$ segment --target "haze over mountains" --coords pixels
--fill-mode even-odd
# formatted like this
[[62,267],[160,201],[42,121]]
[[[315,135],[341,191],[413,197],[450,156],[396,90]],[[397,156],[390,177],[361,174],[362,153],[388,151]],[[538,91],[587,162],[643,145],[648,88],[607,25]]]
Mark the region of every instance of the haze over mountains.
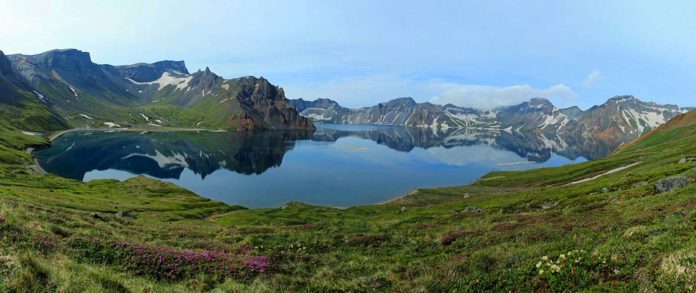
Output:
[[318,122],[346,124],[381,124],[388,125],[425,126],[439,129],[460,128],[473,128],[514,132],[534,132],[550,137],[580,137],[600,139],[614,144],[627,141],[661,125],[678,114],[686,112],[690,108],[683,108],[673,105],[661,105],[650,102],[643,102],[632,96],[618,96],[609,99],[606,103],[584,111],[577,107],[559,109],[546,99],[536,98],[518,105],[486,110],[462,107],[449,104],[442,106],[429,103],[417,103],[411,98],[399,98],[370,107],[351,109],[343,107],[333,100],[325,99],[318,99],[314,101],[306,101],[301,99],[290,101],[302,115]]
[[[286,100],[282,89],[271,84],[265,78],[245,77],[226,80],[207,69],[190,74],[183,61],[164,61],[151,64],[138,64],[122,66],[105,65],[93,63],[88,53],[72,49],[51,51],[35,55],[0,55],[0,64],[2,64],[3,90],[13,94],[3,95],[5,104],[14,105],[18,110],[18,126],[30,130],[51,130],[72,127],[125,127],[131,125],[143,125],[194,128],[256,129],[313,128],[312,122],[299,115]],[[21,122],[31,119],[36,125]]]

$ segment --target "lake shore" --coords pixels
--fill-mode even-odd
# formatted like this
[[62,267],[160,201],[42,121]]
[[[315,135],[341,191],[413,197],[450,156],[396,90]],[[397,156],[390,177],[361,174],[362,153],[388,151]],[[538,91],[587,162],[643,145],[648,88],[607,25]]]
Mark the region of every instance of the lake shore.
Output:
[[145,131],[150,132],[225,132],[233,130],[217,129],[189,128],[183,128],[169,127],[164,126],[160,127],[144,127],[122,128],[75,128],[47,134],[48,141],[53,141],[63,135],[69,133],[79,131],[95,131],[110,132],[108,131],[117,132],[141,132]]

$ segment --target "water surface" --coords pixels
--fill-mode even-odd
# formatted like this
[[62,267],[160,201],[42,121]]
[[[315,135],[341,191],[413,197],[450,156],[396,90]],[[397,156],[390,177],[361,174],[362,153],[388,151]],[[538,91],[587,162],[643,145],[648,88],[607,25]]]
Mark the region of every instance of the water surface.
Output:
[[208,198],[249,207],[278,207],[289,201],[299,201],[313,204],[343,207],[379,203],[407,193],[415,188],[468,184],[493,170],[514,170],[563,165],[603,156],[613,148],[584,141],[575,146],[559,138],[499,131],[451,130],[437,131],[427,128],[413,128],[393,126],[319,125],[317,131],[266,131],[250,133],[244,132],[118,132],[78,131],[65,134],[54,141],[51,148],[36,152],[40,165],[47,171],[64,177],[87,181],[108,178],[123,180],[138,175],[145,175],[177,184]]

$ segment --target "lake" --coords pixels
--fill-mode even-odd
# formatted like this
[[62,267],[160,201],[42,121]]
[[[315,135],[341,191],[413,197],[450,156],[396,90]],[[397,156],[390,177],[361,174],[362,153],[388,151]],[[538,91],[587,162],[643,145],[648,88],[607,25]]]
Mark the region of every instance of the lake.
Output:
[[85,181],[97,179],[116,179],[123,180],[140,175],[156,178],[182,186],[202,196],[234,205],[241,205],[252,208],[281,206],[291,200],[320,205],[342,207],[380,203],[408,193],[413,189],[467,184],[473,182],[488,172],[500,170],[516,170],[563,165],[599,158],[609,153],[614,148],[599,143],[573,139],[574,144],[558,137],[550,138],[543,135],[461,129],[434,130],[429,128],[414,128],[394,126],[339,125],[319,124],[317,131],[201,132],[131,132],[79,131],[69,132],[57,138],[50,148],[36,152],[39,164],[48,172],[64,177]]

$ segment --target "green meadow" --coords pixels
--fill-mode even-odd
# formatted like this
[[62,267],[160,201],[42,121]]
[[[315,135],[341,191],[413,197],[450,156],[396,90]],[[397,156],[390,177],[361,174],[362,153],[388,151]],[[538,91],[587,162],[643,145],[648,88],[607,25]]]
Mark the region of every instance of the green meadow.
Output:
[[43,137],[28,135],[6,125],[0,125],[0,292],[209,292],[340,291],[474,292],[489,291],[509,292],[592,291],[691,291],[696,282],[696,184],[658,194],[654,185],[658,180],[678,175],[696,180],[696,162],[678,162],[684,158],[696,157],[696,127],[690,126],[660,131],[604,159],[574,165],[517,172],[494,172],[467,186],[426,189],[382,205],[338,209],[291,203],[276,209],[248,209],[208,200],[174,185],[142,177],[125,181],[97,180],[85,183],[37,173],[32,167],[33,159],[25,148],[49,143]]

